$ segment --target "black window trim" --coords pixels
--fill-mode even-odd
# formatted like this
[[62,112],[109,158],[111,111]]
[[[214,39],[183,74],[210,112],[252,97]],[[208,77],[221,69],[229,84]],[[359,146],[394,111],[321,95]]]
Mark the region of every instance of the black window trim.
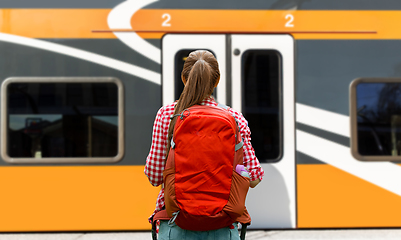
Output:
[[[0,139],[1,143],[0,148],[0,155],[4,161],[12,164],[25,163],[23,164],[29,163],[33,164],[38,163],[115,163],[120,161],[124,155],[124,145],[125,147],[124,138],[124,91],[122,82],[118,79],[114,77],[11,77],[4,80],[1,86],[1,105],[0,132],[1,130]],[[118,93],[118,146],[117,155],[113,157],[83,157],[57,158],[53,157],[49,158],[13,158],[8,155],[7,151],[8,147],[7,136],[8,132],[7,128],[8,124],[7,99],[7,86],[12,83],[113,83],[117,85]]]
[[277,157],[273,159],[258,159],[263,163],[278,163],[283,159],[284,155],[284,134],[283,130],[284,126],[283,113],[283,71],[283,57],[280,51],[276,49],[252,48],[247,48],[241,55],[241,90],[242,100],[241,105],[242,105],[241,109],[244,110],[244,102],[245,96],[244,98],[245,93],[244,82],[243,60],[244,54],[250,51],[259,51],[257,50],[275,52],[278,56],[279,71],[279,75],[278,79],[279,81],[278,85],[279,97],[279,138],[280,144],[279,153]]

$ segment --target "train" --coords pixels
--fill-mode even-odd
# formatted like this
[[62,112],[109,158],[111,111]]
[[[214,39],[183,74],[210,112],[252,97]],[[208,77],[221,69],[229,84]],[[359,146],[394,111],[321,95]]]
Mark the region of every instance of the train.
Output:
[[381,228],[401,227],[401,97],[401,2],[389,0],[315,0],[211,1],[149,0],[71,1],[22,0],[18,1],[0,0],[0,57],[1,104],[0,119],[0,232],[146,231],[152,228],[147,219],[153,212],[160,187],[152,187],[143,171],[152,138],[152,128],[157,109],[178,99],[183,87],[180,75],[186,56],[193,50],[204,49],[211,51],[219,62],[221,80],[214,94],[216,100],[243,113],[252,132],[252,143],[265,174],[263,181],[248,193],[246,205],[252,219],[251,229]]

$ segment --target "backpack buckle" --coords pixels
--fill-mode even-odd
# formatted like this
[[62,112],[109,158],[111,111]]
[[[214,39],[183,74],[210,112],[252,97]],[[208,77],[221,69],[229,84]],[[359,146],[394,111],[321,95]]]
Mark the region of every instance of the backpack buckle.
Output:
[[168,224],[170,227],[174,225],[176,219],[180,211],[178,211],[173,213],[172,212],[172,217],[168,222]]
[[[180,118],[182,121],[184,117],[188,117],[190,114],[190,113],[189,109],[186,109],[179,114],[172,115],[170,118],[171,120],[175,117],[180,116]],[[188,114],[185,114],[185,113],[187,110]]]
[[[180,120],[181,119],[182,121],[184,117],[188,117],[190,114],[190,113],[189,109],[185,109],[181,114]],[[186,116],[185,113],[187,110],[188,114]]]

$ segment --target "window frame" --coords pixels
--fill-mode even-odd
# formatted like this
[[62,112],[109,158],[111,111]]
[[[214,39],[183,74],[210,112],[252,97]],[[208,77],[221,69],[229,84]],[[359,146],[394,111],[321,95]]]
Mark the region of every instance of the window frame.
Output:
[[357,88],[358,84],[363,83],[401,83],[401,78],[357,78],[352,81],[350,85],[350,147],[352,156],[356,159],[362,161],[370,162],[375,161],[401,161],[401,156],[385,156],[361,155],[358,151],[358,139],[357,106]]
[[[15,164],[27,164],[60,163],[116,163],[123,159],[125,149],[124,134],[124,90],[122,82],[118,78],[112,77],[12,77],[5,79],[1,85],[1,103],[0,110],[1,114],[0,123],[0,131],[1,129],[0,139],[1,143],[0,148],[0,155],[5,162]],[[117,139],[118,143],[117,151],[117,155],[113,157],[64,157],[58,158],[54,157],[44,158],[14,158],[9,156],[7,152],[8,146],[8,108],[7,110],[8,102],[7,89],[8,85],[13,83],[88,83],[113,83],[117,85],[118,97],[118,135]]]

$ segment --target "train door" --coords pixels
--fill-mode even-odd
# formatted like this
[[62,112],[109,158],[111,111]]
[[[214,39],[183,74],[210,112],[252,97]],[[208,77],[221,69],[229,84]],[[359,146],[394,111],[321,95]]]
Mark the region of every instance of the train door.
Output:
[[206,49],[214,53],[219,63],[221,78],[217,91],[216,98],[218,102],[228,105],[237,110],[242,112],[247,119],[252,132],[252,143],[258,158],[265,172],[265,176],[262,182],[255,188],[249,191],[246,205],[252,217],[252,223],[251,228],[296,228],[295,168],[294,125],[294,43],[292,37],[285,35],[232,35],[216,34],[210,35],[186,34],[172,34],[164,37],[162,44],[162,80],[163,106],[179,98],[180,91],[179,84],[181,84],[180,75],[185,57],[191,51],[197,49]]
[[242,112],[247,120],[252,133],[252,143],[256,154],[265,172],[265,176],[262,182],[254,189],[250,189],[247,201],[247,207],[252,217],[252,224],[254,228],[296,228],[295,164],[294,109],[294,42],[292,37],[288,35],[231,35],[231,83],[232,87],[231,106],[235,109]]

